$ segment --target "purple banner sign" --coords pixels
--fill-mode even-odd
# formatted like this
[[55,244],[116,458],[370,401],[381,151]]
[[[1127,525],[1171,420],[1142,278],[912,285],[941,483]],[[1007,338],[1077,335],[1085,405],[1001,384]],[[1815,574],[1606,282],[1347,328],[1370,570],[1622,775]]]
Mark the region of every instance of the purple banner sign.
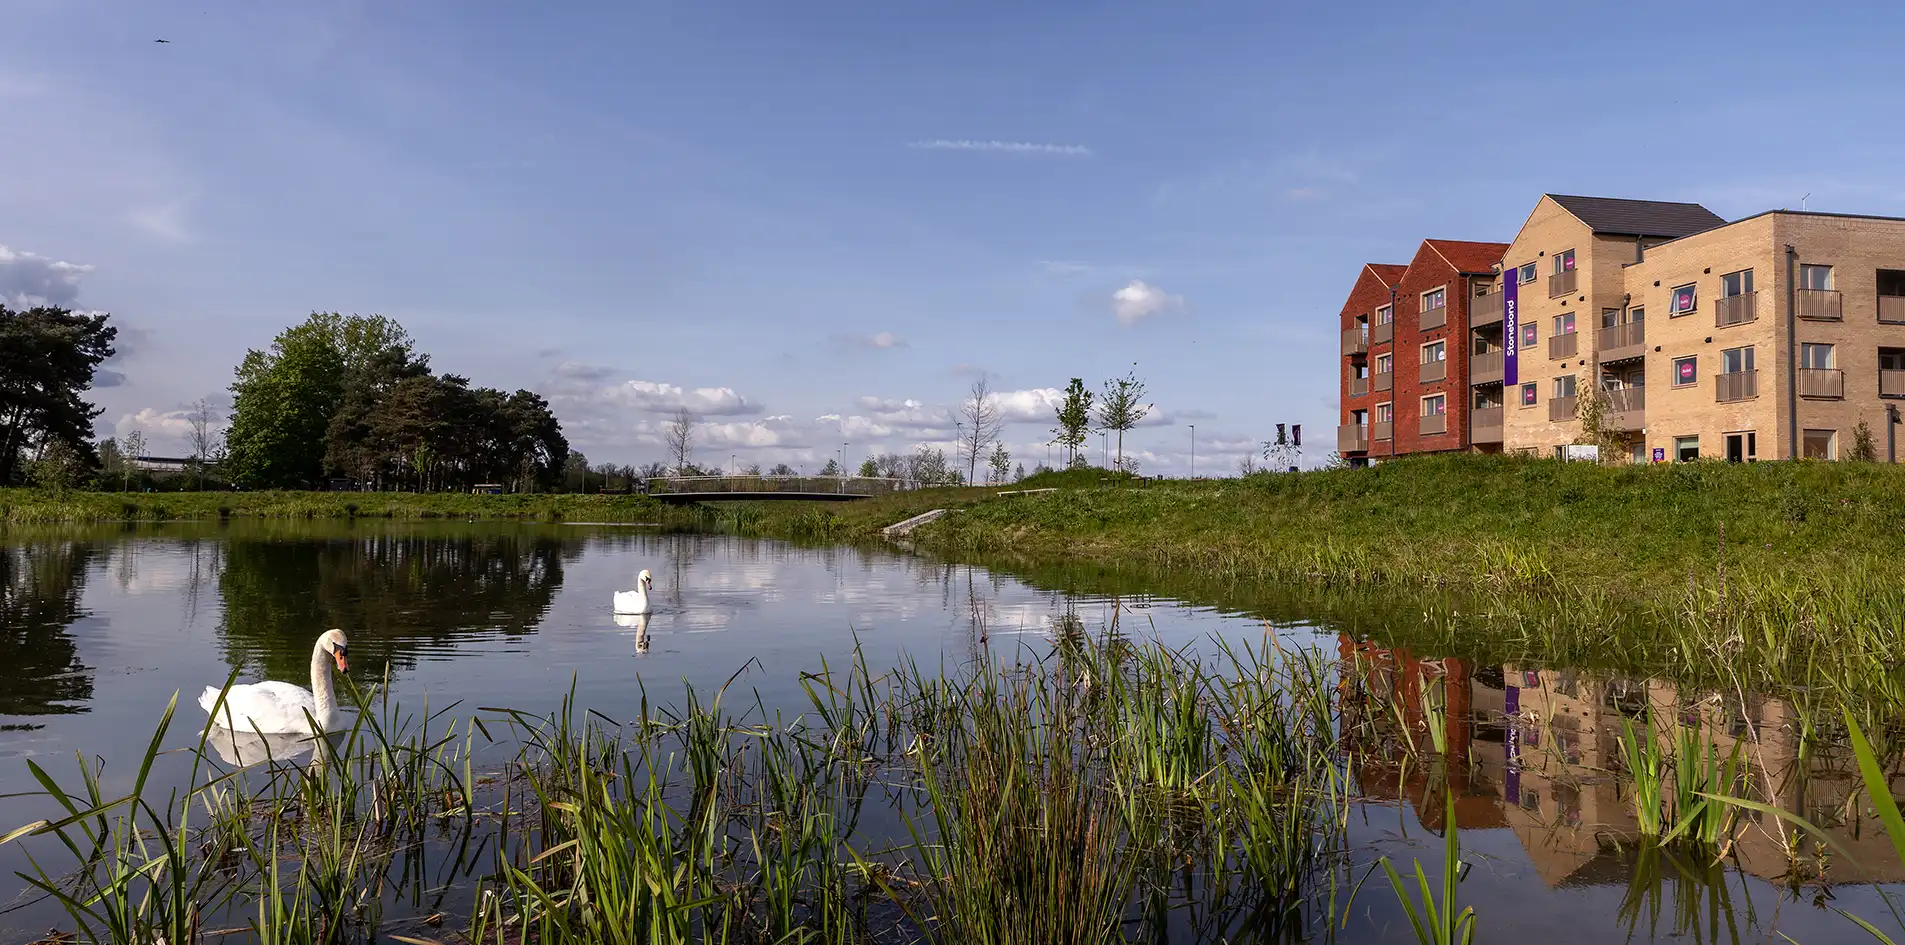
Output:
[[1509,684],[1505,689],[1504,723],[1506,730],[1506,766],[1504,782],[1504,799],[1512,804],[1520,804],[1520,778],[1519,761],[1521,744],[1519,718],[1519,688]]
[[1502,284],[1503,304],[1503,329],[1504,351],[1503,381],[1505,389],[1518,385],[1518,354],[1520,339],[1518,312],[1518,297],[1519,269],[1513,269],[1504,271]]

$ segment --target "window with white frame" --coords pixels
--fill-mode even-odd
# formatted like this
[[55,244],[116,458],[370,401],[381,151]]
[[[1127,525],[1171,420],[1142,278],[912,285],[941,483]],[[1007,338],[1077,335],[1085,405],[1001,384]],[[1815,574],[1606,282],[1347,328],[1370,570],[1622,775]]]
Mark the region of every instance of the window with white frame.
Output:
[[1421,416],[1425,417],[1442,415],[1446,413],[1446,395],[1442,394],[1421,397]]
[[1538,401],[1537,383],[1533,382],[1525,382],[1520,385],[1520,406],[1529,407],[1536,405]]
[[1576,328],[1575,317],[1573,313],[1564,313],[1553,317],[1553,335],[1563,335],[1575,333]]
[[1446,287],[1438,287],[1422,294],[1420,311],[1427,311],[1444,307],[1446,300]]
[[1830,344],[1810,343],[1801,343],[1801,369],[1828,370],[1835,368],[1834,357],[1834,346]]
[[1393,355],[1389,354],[1380,354],[1375,359],[1375,366],[1374,373],[1379,374],[1385,374],[1393,372]]
[[1753,270],[1748,269],[1726,274],[1721,277],[1721,297],[1730,298],[1750,294],[1754,291],[1753,278]]
[[1427,364],[1446,360],[1446,341],[1438,341],[1421,346],[1421,359],[1420,363]]
[[1825,265],[1802,264],[1799,268],[1799,288],[1806,290],[1828,291],[1832,289],[1832,267]]
[[1537,267],[1535,262],[1529,262],[1519,267],[1517,277],[1519,284],[1526,284],[1534,282],[1537,276]]
[[1672,288],[1669,305],[1669,316],[1678,316],[1687,314],[1695,311],[1697,300],[1697,288],[1693,283]]
[[1375,324],[1390,324],[1393,320],[1393,305],[1385,305],[1376,309],[1375,318]]
[[1561,274],[1575,269],[1575,251],[1571,249],[1557,254],[1553,257],[1553,270],[1555,274]]
[[1375,405],[1375,423],[1390,423],[1393,419],[1393,404],[1388,402]]
[[1736,374],[1749,373],[1755,371],[1754,349],[1752,345],[1722,350],[1721,374]]
[[1576,375],[1568,374],[1558,376],[1553,379],[1553,395],[1556,399],[1575,397],[1577,380]]
[[1674,359],[1672,363],[1672,374],[1671,387],[1685,387],[1697,383],[1697,356],[1688,356]]

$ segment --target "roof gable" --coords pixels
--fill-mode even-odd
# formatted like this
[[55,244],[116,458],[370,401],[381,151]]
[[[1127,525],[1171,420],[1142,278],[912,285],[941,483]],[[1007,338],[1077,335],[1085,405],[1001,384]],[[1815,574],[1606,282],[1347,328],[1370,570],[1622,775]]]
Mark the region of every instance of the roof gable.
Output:
[[1490,274],[1501,261],[1509,249],[1509,244],[1503,243],[1443,240],[1432,239],[1423,241],[1459,273],[1468,274]]
[[1546,196],[1588,226],[1592,232],[1599,234],[1677,238],[1725,225],[1725,220],[1699,204],[1570,195],[1547,194]]

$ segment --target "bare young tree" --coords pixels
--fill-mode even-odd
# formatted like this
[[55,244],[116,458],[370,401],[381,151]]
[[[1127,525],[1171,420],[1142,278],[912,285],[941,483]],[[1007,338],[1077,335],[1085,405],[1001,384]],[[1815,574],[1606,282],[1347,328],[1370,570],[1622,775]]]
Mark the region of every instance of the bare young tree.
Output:
[[992,397],[986,376],[982,375],[972,383],[968,398],[960,408],[961,426],[959,451],[968,464],[967,482],[976,481],[977,462],[986,449],[996,441],[1003,424],[1000,412]]
[[206,400],[201,398],[193,406],[187,417],[189,428],[189,440],[192,451],[192,466],[197,475],[199,491],[203,491],[205,467],[211,456],[215,445],[215,434],[212,428],[212,415]]
[[665,442],[677,476],[684,475],[691,457],[696,421],[694,415],[685,407],[681,407],[677,412],[665,431]]
[[1124,434],[1134,428],[1148,416],[1152,405],[1144,401],[1147,386],[1131,372],[1124,377],[1106,381],[1104,394],[1098,405],[1098,420],[1101,431],[1115,432],[1117,436],[1117,462],[1114,468],[1124,469],[1125,465],[1122,444]]
[[136,428],[124,437],[122,449],[124,456],[122,491],[129,491],[130,481],[138,472],[137,460],[143,454],[146,441],[142,431]]

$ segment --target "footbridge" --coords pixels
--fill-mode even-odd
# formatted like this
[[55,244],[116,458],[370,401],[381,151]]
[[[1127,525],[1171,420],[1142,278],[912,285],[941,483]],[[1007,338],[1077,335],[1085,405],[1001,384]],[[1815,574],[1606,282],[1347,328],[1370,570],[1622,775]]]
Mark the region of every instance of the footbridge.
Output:
[[854,501],[917,488],[919,484],[913,480],[873,477],[772,476],[713,476],[709,477],[655,477],[647,480],[647,494],[662,501],[677,504],[701,502],[787,500],[810,501]]

